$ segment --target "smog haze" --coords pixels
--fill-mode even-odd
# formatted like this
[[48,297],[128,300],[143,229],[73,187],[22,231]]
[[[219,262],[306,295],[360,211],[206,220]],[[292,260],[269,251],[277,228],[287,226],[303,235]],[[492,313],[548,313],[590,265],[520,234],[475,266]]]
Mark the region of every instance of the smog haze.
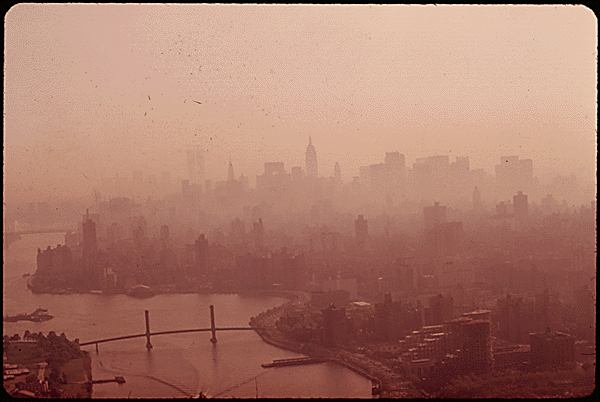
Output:
[[322,6],[18,4],[5,15],[4,169],[6,198],[15,202],[91,194],[103,177],[128,176],[135,170],[157,175],[168,170],[175,181],[186,177],[185,150],[193,146],[204,149],[206,179],[225,180],[230,158],[237,173],[248,176],[253,187],[265,161],[282,161],[287,169],[304,165],[304,151],[310,135],[319,152],[320,175],[331,177],[336,160],[340,164],[344,183],[358,175],[359,166],[380,160],[385,151],[401,151],[409,167],[416,158],[439,154],[470,157],[471,167],[491,173],[502,154],[534,159],[535,176],[559,173],[595,181],[596,131],[597,21],[592,11],[582,6]]

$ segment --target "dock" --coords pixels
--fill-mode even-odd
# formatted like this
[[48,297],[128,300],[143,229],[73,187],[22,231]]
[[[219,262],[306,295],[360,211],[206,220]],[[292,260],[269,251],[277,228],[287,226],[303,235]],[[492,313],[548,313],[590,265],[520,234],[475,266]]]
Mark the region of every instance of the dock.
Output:
[[262,368],[279,367],[298,365],[315,364],[326,362],[327,359],[320,358],[304,357],[299,358],[277,359],[272,362],[273,363],[268,363],[262,364]]
[[116,382],[120,384],[121,384],[125,383],[125,379],[121,376],[115,376],[114,379],[111,379],[95,380],[91,382],[94,384],[106,383],[111,382]]

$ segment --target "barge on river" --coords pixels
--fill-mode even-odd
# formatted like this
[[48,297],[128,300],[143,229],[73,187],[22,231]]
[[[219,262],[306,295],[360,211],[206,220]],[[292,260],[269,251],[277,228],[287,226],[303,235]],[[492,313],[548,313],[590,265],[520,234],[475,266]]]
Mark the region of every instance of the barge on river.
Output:
[[3,317],[3,321],[7,322],[11,322],[26,321],[26,320],[34,322],[42,322],[50,320],[54,318],[52,315],[49,315],[46,309],[37,308],[33,313],[29,314],[24,313],[13,316],[7,316]]
[[120,384],[126,383],[124,377],[120,376],[115,376],[114,379],[109,379],[95,380],[91,382],[94,384],[106,383],[111,382],[116,382]]
[[327,359],[307,357],[300,357],[302,358],[279,359],[275,360],[271,363],[262,364],[262,368],[279,367],[298,365],[314,364],[321,363],[327,361]]

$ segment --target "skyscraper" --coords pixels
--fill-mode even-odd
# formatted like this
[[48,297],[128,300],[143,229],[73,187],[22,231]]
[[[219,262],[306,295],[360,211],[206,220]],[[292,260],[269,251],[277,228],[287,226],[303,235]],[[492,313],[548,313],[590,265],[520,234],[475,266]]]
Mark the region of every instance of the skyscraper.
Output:
[[188,149],[187,152],[187,160],[188,174],[188,178],[190,182],[190,184],[196,183],[197,178],[196,175],[196,157],[195,153],[193,149]]
[[208,266],[208,256],[209,250],[208,245],[208,241],[205,237],[204,234],[200,234],[194,243],[194,264],[197,271],[196,273],[206,273]]
[[258,221],[253,223],[253,229],[254,227],[253,233],[255,248],[255,250],[259,251],[263,250],[264,246],[264,227],[263,222],[261,218],[259,218]]
[[358,242],[359,247],[364,247],[368,237],[368,221],[364,219],[364,215],[358,215],[358,219],[355,222],[355,236]]
[[476,185],[473,191],[472,198],[474,211],[478,212],[481,210],[482,204],[481,195],[477,187]]
[[522,191],[518,191],[517,195],[513,196],[514,214],[515,219],[521,221],[526,219],[528,215],[528,196],[522,193]]
[[197,174],[198,184],[204,183],[205,178],[204,159],[204,151],[203,149],[199,147],[196,151],[196,162]]
[[83,223],[83,265],[84,271],[88,285],[94,286],[97,284],[96,269],[97,244],[96,229],[96,223],[90,219],[88,210],[86,213],[86,219]]
[[228,181],[232,181],[235,180],[234,172],[233,167],[231,160],[232,159],[229,159],[228,176]]
[[341,182],[341,170],[340,166],[338,162],[335,163],[334,172],[334,177],[336,182]]
[[309,143],[307,147],[306,154],[306,168],[307,176],[315,178],[319,175],[318,174],[317,156],[315,148],[312,144],[310,135],[309,138]]

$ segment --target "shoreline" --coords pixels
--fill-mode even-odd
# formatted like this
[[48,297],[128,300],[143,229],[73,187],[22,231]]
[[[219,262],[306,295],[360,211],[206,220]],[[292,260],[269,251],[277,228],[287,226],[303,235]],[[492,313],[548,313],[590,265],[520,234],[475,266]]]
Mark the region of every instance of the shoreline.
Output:
[[[380,391],[379,398],[413,398],[423,399],[428,397],[410,385],[406,386],[410,382],[406,379],[399,380],[392,371],[380,362],[364,356],[354,356],[350,352],[343,350],[330,350],[320,345],[299,343],[289,339],[275,329],[275,323],[283,314],[286,308],[293,303],[289,301],[282,305],[266,311],[250,319],[250,324],[261,339],[270,345],[314,358],[323,358],[342,365],[365,378],[371,380],[373,385],[379,386]],[[366,367],[357,362],[360,358]]]
[[[153,293],[151,296],[143,298],[150,298],[157,295],[180,294],[236,294],[250,296],[257,296],[280,297],[290,300],[298,297],[298,293],[302,291],[278,289],[265,289],[249,290],[230,288],[232,289],[218,288],[200,288],[198,289],[172,289],[166,290],[152,289]],[[109,295],[126,295],[136,299],[136,297],[128,294],[126,290],[121,289],[108,291],[91,289],[56,288],[50,289],[45,288],[40,289],[33,285],[33,281],[37,273],[35,273],[27,278],[27,289],[36,294],[70,295],[75,294],[85,295],[86,294]]]
[[[243,291],[231,289],[203,289],[199,291],[173,291],[154,294],[235,294],[249,296],[276,297],[287,299],[284,303],[250,318],[249,324],[264,342],[278,348],[315,358],[320,358],[340,364],[359,375],[371,381],[373,385],[379,386],[380,392],[379,398],[424,398],[424,395],[417,390],[399,383],[407,383],[409,380],[400,381],[392,375],[391,371],[380,362],[364,356],[352,356],[351,352],[340,349],[331,350],[317,344],[307,343],[300,343],[287,338],[276,330],[275,322],[284,314],[285,310],[297,303],[303,304],[309,300],[309,294],[303,291],[274,289],[262,290],[247,290]],[[91,367],[85,373],[91,383],[92,378]],[[91,398],[93,391],[91,389],[87,398]],[[73,292],[86,295],[89,292]],[[92,359],[89,353],[86,358]],[[110,293],[112,295],[125,293]]]

